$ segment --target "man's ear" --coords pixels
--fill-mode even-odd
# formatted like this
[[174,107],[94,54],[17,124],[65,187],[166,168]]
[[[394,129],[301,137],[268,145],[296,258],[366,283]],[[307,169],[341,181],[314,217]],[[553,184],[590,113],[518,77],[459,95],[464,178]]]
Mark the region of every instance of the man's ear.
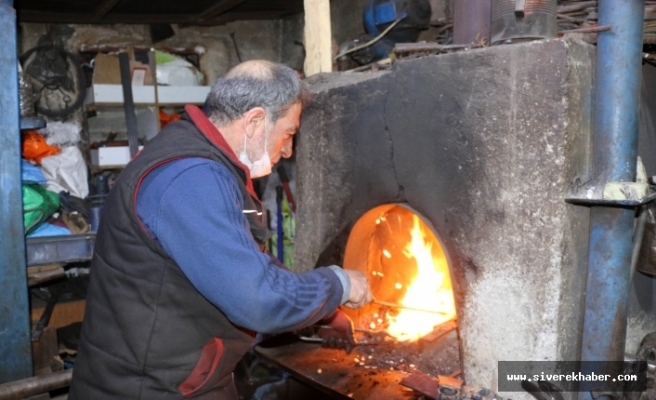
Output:
[[245,130],[248,137],[251,138],[259,128],[263,127],[266,115],[265,109],[261,107],[256,107],[246,112],[242,120],[243,126]]

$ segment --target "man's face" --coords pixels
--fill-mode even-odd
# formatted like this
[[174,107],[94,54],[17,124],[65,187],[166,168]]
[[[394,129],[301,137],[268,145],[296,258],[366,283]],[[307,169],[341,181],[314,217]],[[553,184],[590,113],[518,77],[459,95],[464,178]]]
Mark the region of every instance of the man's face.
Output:
[[301,103],[295,103],[284,115],[280,117],[272,127],[270,132],[265,133],[268,134],[268,154],[273,164],[277,163],[281,157],[288,158],[292,156],[293,135],[298,131],[300,124],[300,119],[302,108]]

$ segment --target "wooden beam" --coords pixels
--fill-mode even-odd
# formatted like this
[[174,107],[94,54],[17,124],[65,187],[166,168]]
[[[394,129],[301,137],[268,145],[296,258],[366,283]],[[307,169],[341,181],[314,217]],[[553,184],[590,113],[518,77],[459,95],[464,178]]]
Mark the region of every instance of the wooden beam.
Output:
[[100,20],[121,0],[104,0],[99,4],[89,17],[90,22],[95,22]]
[[305,75],[310,76],[319,73],[332,71],[332,41],[331,30],[330,7],[329,0],[304,0],[305,20],[305,26],[304,30],[306,57],[304,67]]
[[223,0],[210,7],[198,14],[196,18],[196,22],[204,22],[212,19],[216,17],[229,11],[239,5],[245,2],[247,0]]

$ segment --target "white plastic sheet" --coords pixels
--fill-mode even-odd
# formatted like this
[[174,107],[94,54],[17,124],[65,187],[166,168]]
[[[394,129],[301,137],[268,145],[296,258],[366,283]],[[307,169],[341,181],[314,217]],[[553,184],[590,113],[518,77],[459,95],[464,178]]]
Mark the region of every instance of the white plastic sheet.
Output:
[[50,122],[50,120],[45,128],[38,130],[38,132],[44,136],[48,144],[59,147],[76,144],[81,141],[80,133],[82,128],[78,122],[64,122],[56,121]]
[[62,149],[62,153],[42,159],[42,169],[47,181],[46,188],[57,193],[63,191],[67,191],[72,195],[83,199],[87,197],[89,193],[87,173],[87,168],[82,154],[78,147],[74,146],[70,146]]
[[185,60],[179,59],[162,64],[158,64],[156,72],[158,84],[162,85],[177,86],[201,86],[203,79],[203,75],[190,63]]

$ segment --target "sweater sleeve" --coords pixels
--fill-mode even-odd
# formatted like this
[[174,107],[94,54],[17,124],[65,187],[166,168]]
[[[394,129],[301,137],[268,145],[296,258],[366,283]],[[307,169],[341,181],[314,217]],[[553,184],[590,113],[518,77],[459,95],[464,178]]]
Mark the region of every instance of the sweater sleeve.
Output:
[[275,333],[302,328],[331,315],[340,304],[344,293],[339,275],[327,267],[303,273],[296,273],[277,267],[271,257],[260,252],[251,234],[247,220],[243,213],[243,202],[235,177],[222,165],[209,160],[192,158],[173,161],[157,168],[144,179],[137,196],[137,213],[148,230],[180,268],[197,290],[224,313],[236,325],[262,333]]

